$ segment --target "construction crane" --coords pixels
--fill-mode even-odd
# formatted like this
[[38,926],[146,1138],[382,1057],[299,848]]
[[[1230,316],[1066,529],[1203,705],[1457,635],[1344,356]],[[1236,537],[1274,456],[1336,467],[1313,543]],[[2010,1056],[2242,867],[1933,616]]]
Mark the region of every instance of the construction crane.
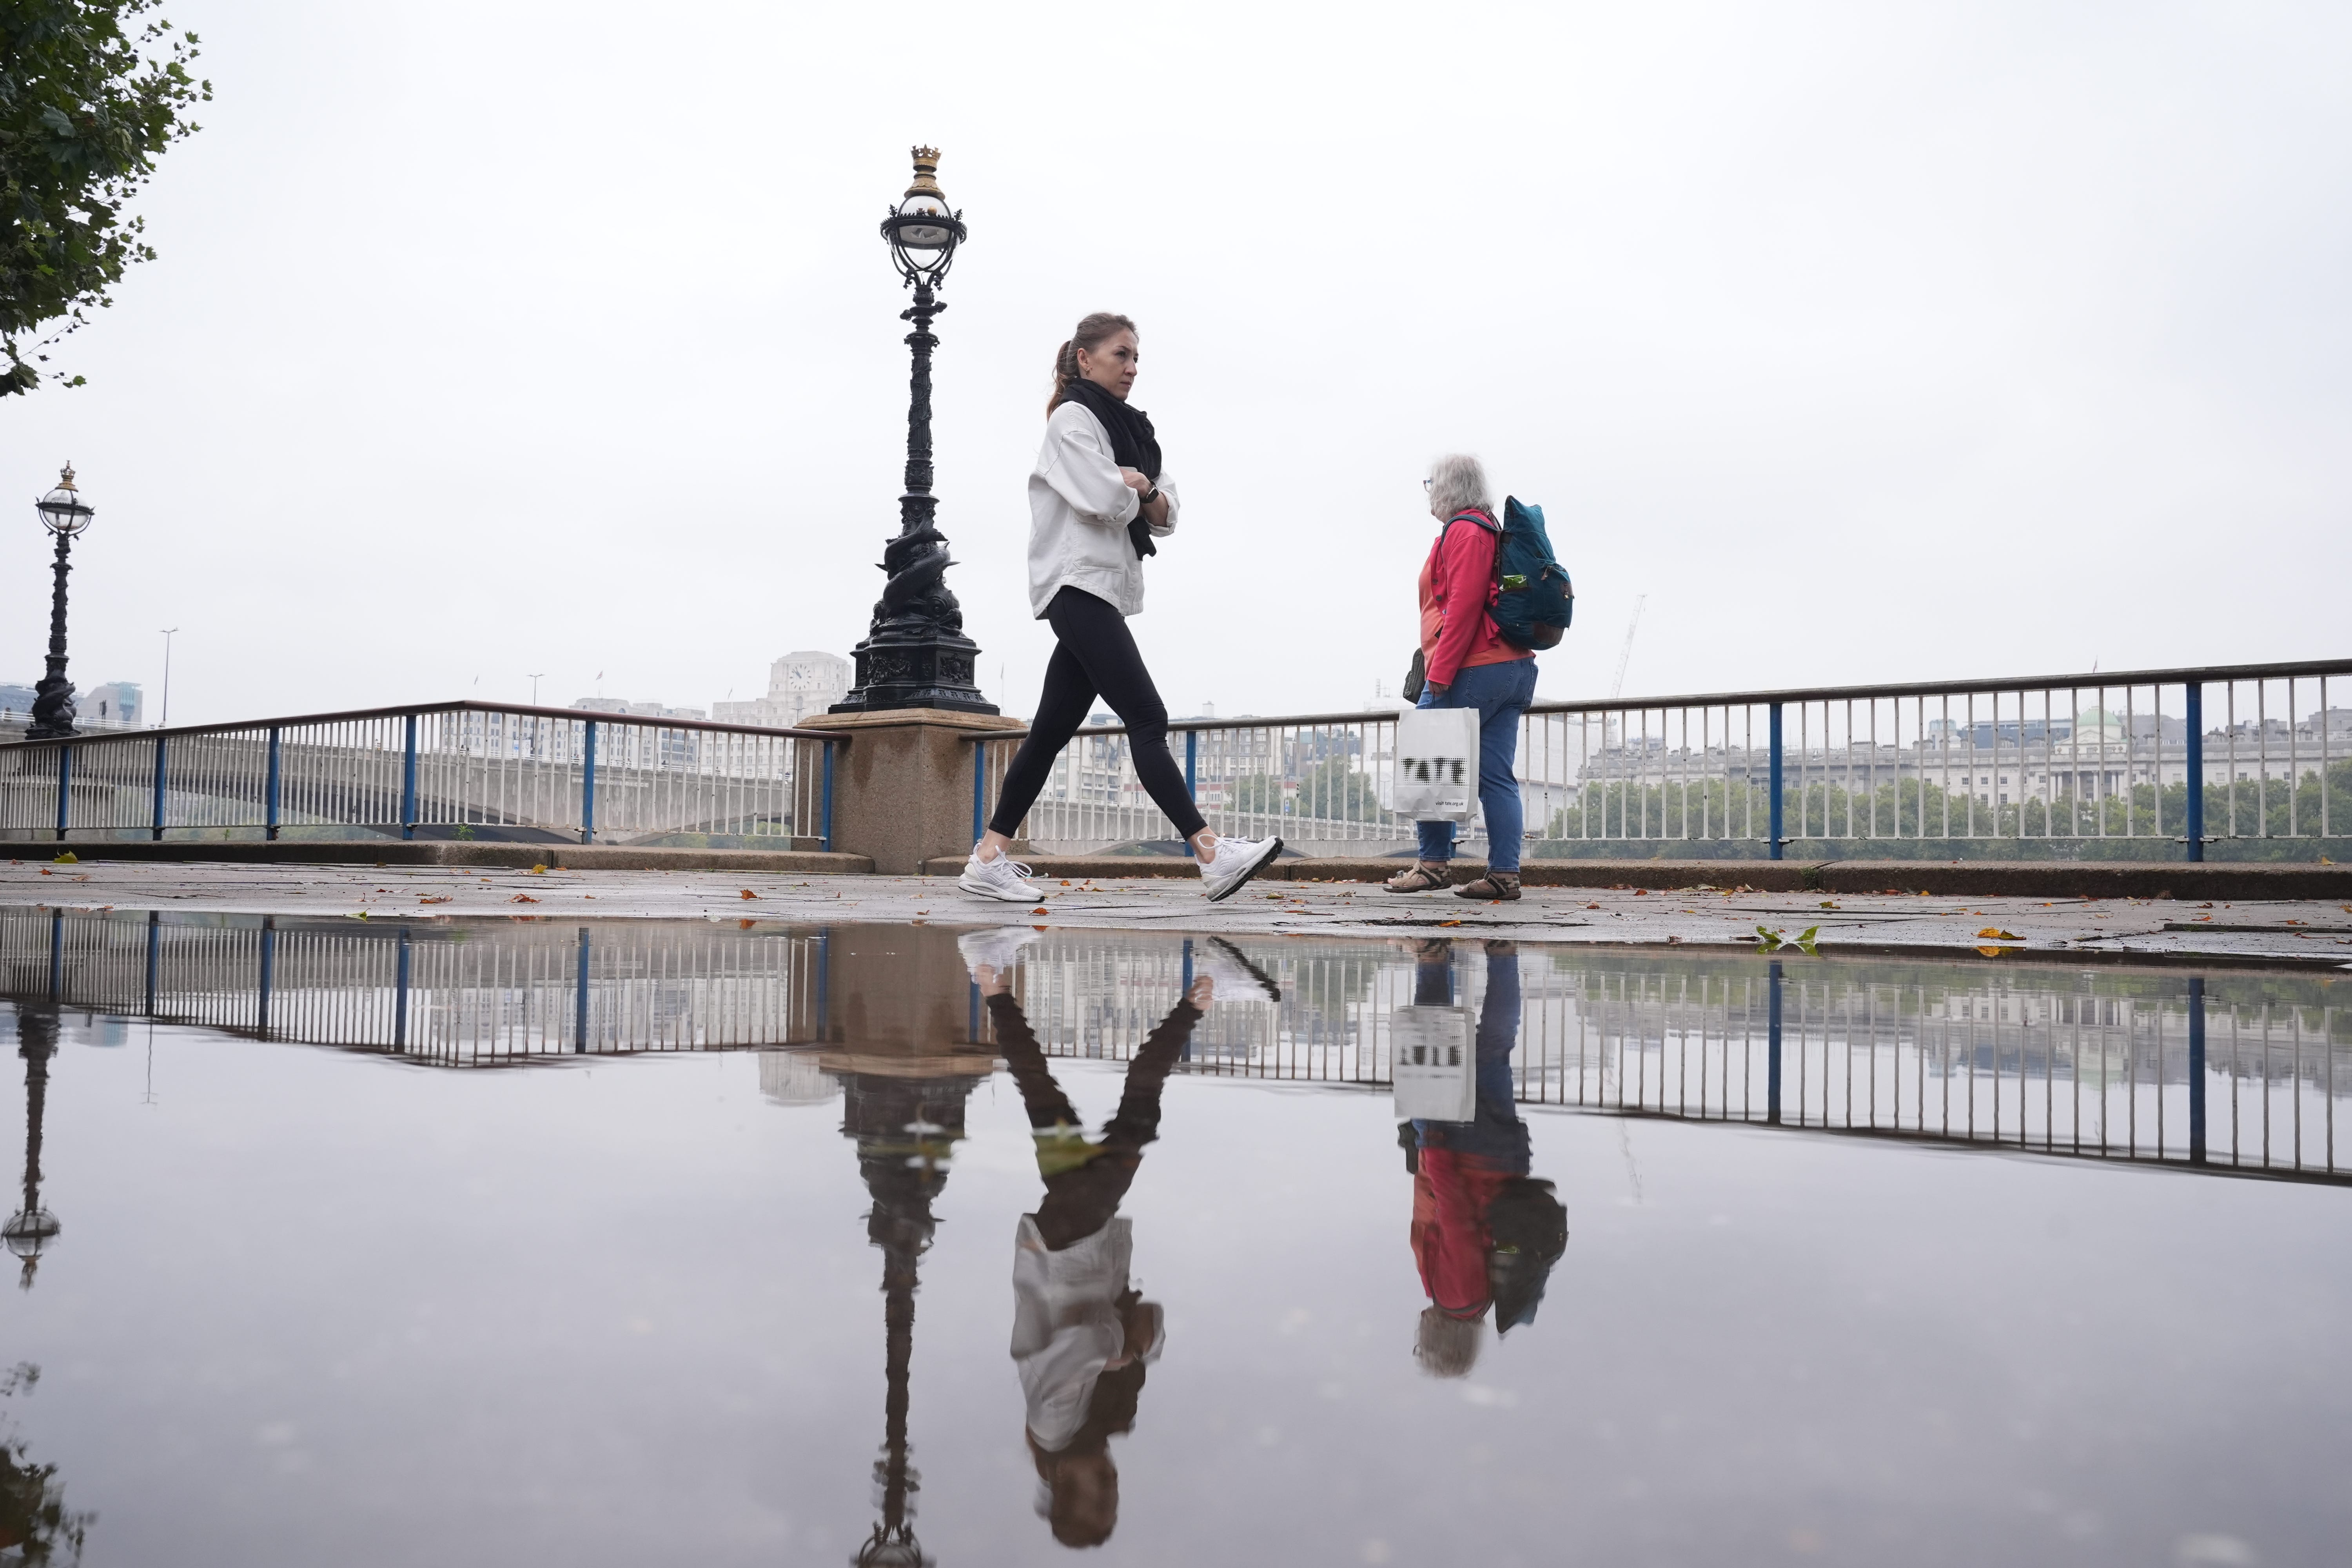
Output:
[[1631,616],[1612,681],[1610,696],[1613,700],[1621,696],[1640,616],[1646,599],[1646,595],[1638,596]]
[[[1617,663],[1610,693],[1612,701],[1621,696],[1640,616],[1646,599],[1646,595],[1637,596]],[[1622,715],[1613,714],[1603,723],[1603,745],[1612,750],[1622,744]]]

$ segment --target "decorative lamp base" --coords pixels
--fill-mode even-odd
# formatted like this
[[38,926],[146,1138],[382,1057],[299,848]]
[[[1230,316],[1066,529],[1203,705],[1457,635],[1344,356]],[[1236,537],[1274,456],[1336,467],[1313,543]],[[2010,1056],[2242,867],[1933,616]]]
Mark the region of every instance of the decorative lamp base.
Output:
[[969,637],[928,627],[896,628],[886,626],[876,628],[854,651],[856,683],[843,701],[829,708],[831,713],[857,713],[905,709],[933,709],[991,715],[1000,712],[975,686],[974,672],[979,647]]

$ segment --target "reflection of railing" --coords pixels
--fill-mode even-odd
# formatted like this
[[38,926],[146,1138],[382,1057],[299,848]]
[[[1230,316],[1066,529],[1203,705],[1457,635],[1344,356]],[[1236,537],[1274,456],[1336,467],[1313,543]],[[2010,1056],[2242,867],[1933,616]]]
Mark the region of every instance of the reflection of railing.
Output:
[[461,702],[0,745],[0,839],[221,836],[320,837],[356,830],[404,837],[469,837],[478,829],[507,837],[642,842],[676,837],[793,847],[795,837],[829,848],[833,739],[816,731],[772,730],[697,721]]
[[[2316,856],[2352,834],[2352,707],[2335,707],[2329,682],[2352,672],[2352,660],[1536,705],[1523,720],[1517,758],[1531,854],[1810,855],[2201,858],[2211,842],[2238,856]],[[1255,837],[1276,832],[1307,854],[1383,853],[1412,842],[1412,824],[1392,815],[1396,718],[1380,713],[1174,721],[1171,742],[1206,817],[1220,832]],[[1062,754],[1022,834],[1043,849],[1069,852],[1170,837],[1173,831],[1139,789],[1120,725],[1084,729]],[[1023,733],[994,731],[972,739],[975,835]]]
[[[2088,1157],[2148,1160],[2320,1176],[2352,1174],[2339,1149],[2336,1110],[2352,1089],[2352,1018],[2324,977],[1853,959],[1805,960],[1528,947],[1517,956],[1523,1005],[1511,1070],[1518,1100],[1533,1104],[1940,1139]],[[442,925],[0,910],[0,991],[95,1009],[475,1067],[581,1054],[837,1045],[841,1020],[873,1016],[877,999],[857,987],[911,983],[887,965],[845,968],[824,933],[683,921]],[[1291,939],[1249,942],[1247,954],[1282,990],[1278,1005],[1223,997],[1193,1033],[1180,1070],[1201,1075],[1383,1088],[1391,1081],[1395,1013],[1415,998],[1415,960],[1389,943]],[[1032,1027],[1049,1055],[1126,1059],[1191,981],[1196,943],[1172,936],[1060,931],[1021,949],[1013,986]],[[1451,949],[1461,1003],[1474,1013],[1485,1005],[1480,950],[1467,942]],[[948,1008],[966,1012],[963,975],[950,968]],[[770,1092],[807,1099],[816,1079],[792,1090],[780,1069]],[[972,1029],[987,1027],[976,994],[968,999]]]
[[244,1032],[296,1042],[389,1051],[442,1066],[491,1066],[569,1055],[715,1049],[786,1045],[811,1033],[805,1018],[795,1027],[791,1006],[812,994],[814,938],[772,931],[720,933],[703,923],[559,927],[532,921],[490,929],[324,924],[215,917],[76,914],[0,910],[0,991],[58,997],[72,1005]]
[[[2334,1111],[2352,1089],[2352,1014],[2333,1001],[2326,979],[1872,961],[1780,961],[1528,950],[1514,1072],[1517,1098],[1527,1103],[1930,1137],[2060,1153],[2183,1162],[2314,1175],[2343,1173]],[[1412,964],[1382,946],[1287,941],[1250,949],[1285,992],[1279,1006],[1218,1005],[1192,1037],[1188,1070],[1262,1079],[1378,1085],[1390,1081],[1391,1017],[1413,994]],[[1188,973],[1182,946],[1057,931],[1026,950],[1018,986],[1034,1029],[1055,1055],[1125,1058],[1171,1005]]]

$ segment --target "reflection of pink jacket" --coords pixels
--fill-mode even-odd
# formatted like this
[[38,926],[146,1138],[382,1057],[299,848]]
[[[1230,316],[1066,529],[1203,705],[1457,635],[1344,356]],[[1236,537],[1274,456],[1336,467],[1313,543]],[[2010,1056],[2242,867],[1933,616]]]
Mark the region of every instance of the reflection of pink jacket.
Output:
[[1493,1244],[1486,1218],[1490,1205],[1509,1174],[1486,1160],[1441,1148],[1423,1147],[1418,1153],[1411,1239],[1426,1296],[1450,1317],[1473,1318],[1482,1314],[1491,1303],[1486,1258]]

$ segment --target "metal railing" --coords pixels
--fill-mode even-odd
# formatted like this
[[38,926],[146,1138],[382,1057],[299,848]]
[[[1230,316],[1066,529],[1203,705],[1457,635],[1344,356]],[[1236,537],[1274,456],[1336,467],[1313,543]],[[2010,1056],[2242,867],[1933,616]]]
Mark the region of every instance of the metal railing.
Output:
[[[2133,969],[1874,958],[1776,958],[1528,946],[1493,958],[1469,941],[1432,947],[1464,1014],[1484,1016],[1498,963],[1520,981],[1508,1075],[1518,1103],[1995,1145],[2030,1152],[2343,1179],[2352,1171],[2336,1111],[2352,1093],[2352,1019],[2328,974]],[[827,1047],[843,1019],[874,1007],[873,987],[940,986],[927,1001],[943,1015],[969,1011],[971,1038],[987,1042],[990,1016],[958,969],[845,962],[824,929],[671,922],[359,922],[26,908],[0,910],[0,992],[27,1001],[364,1050],[457,1068],[647,1051]],[[1244,951],[1282,990],[1278,1004],[1222,994],[1192,1033],[1179,1069],[1195,1075],[1386,1089],[1392,1080],[1401,1010],[1419,1002],[1423,955],[1390,942],[1296,939],[1249,940]],[[1018,952],[1013,994],[1049,1056],[1128,1059],[1193,980],[1198,942],[1160,934],[1054,930]],[[777,1064],[772,1093],[823,1092],[821,1062],[796,1076]]]
[[[2352,661],[2319,661],[1911,685],[1814,689],[1533,705],[1523,718],[1517,761],[1531,856],[2178,858],[2200,861],[2212,844],[2234,858],[2315,858],[2352,836],[2352,705],[2338,707]],[[1370,712],[1173,721],[1170,742],[1205,817],[1218,832],[1255,837],[1276,832],[1306,856],[1401,853],[1413,843],[1412,824],[1394,815],[1396,714]],[[1174,837],[1136,779],[1124,725],[1088,726],[1062,752],[1020,836],[1045,853],[1086,853]],[[973,831],[978,836],[1024,731],[973,736]]]
[[0,745],[0,839],[347,837],[354,831],[410,838],[483,836],[598,842],[830,847],[835,744],[840,738],[824,732],[457,701]]

